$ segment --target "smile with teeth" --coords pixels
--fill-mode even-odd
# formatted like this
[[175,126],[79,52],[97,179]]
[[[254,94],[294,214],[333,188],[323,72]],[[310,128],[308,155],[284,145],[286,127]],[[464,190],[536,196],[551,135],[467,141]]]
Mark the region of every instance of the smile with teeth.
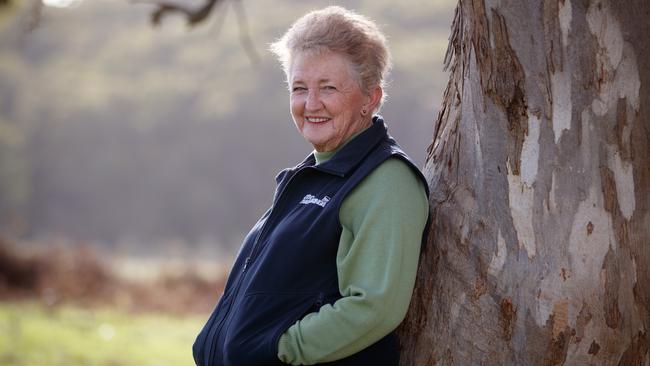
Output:
[[330,120],[330,118],[322,117],[305,117],[306,121],[312,123],[319,123],[326,122]]

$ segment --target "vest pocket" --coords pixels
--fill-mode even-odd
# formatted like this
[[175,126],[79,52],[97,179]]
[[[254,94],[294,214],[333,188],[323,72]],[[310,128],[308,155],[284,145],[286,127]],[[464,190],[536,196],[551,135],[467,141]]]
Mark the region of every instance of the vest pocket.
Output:
[[277,357],[277,344],[280,336],[291,325],[308,313],[312,312],[318,303],[323,301],[324,297],[321,293],[311,292],[299,293],[257,292],[247,294],[237,306],[236,312],[232,315],[232,319],[226,331],[223,353],[224,364],[234,366],[257,366],[285,365]]
[[279,339],[286,330],[290,327],[297,321],[303,318],[307,315],[313,312],[317,312],[324,303],[325,299],[324,293],[320,292],[321,293],[314,294],[309,298],[313,301],[308,302],[308,306],[298,313],[300,315],[289,317],[284,320],[276,330],[275,334],[273,335],[272,340],[270,347],[272,347],[272,351],[276,353],[276,358],[277,356]]

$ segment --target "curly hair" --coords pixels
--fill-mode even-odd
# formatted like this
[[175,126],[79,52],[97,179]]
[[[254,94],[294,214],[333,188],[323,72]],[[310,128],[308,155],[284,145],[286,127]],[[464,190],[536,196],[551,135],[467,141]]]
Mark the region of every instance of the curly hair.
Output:
[[[270,49],[279,58],[288,80],[290,76],[292,57],[295,53],[306,52],[334,52],[344,55],[348,60],[352,70],[356,75],[359,86],[366,94],[375,86],[384,87],[386,78],[391,68],[391,61],[386,38],[373,21],[362,15],[338,6],[330,6],[323,9],[310,12],[298,19],[279,40],[271,44]],[[378,110],[385,98],[385,93],[377,108]]]

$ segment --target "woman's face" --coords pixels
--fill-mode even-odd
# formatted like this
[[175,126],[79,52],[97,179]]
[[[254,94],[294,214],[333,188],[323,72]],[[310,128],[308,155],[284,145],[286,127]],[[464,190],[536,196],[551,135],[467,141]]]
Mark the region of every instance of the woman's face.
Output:
[[[370,125],[371,121],[370,114],[372,98],[363,93],[352,73],[346,58],[339,54],[331,52],[317,53],[304,52],[293,55],[290,73],[290,104],[292,117],[296,126],[305,139],[312,144],[317,151],[321,152],[334,150],[354,134]],[[362,116],[362,110],[367,112]]]

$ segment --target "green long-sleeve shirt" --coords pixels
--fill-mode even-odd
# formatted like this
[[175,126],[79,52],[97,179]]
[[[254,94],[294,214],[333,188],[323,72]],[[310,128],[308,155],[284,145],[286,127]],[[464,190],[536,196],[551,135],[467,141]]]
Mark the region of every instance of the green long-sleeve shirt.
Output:
[[[342,230],[336,259],[340,293],[343,297],[331,305],[325,305],[317,312],[309,314],[294,324],[281,336],[278,346],[278,359],[293,365],[307,365],[338,360],[358,352],[379,340],[399,325],[407,312],[414,285],[422,235],[428,215],[428,203],[423,183],[405,163],[396,158],[390,158],[379,166],[356,187],[343,201],[339,214]],[[337,152],[315,153],[317,164],[324,162]]]

